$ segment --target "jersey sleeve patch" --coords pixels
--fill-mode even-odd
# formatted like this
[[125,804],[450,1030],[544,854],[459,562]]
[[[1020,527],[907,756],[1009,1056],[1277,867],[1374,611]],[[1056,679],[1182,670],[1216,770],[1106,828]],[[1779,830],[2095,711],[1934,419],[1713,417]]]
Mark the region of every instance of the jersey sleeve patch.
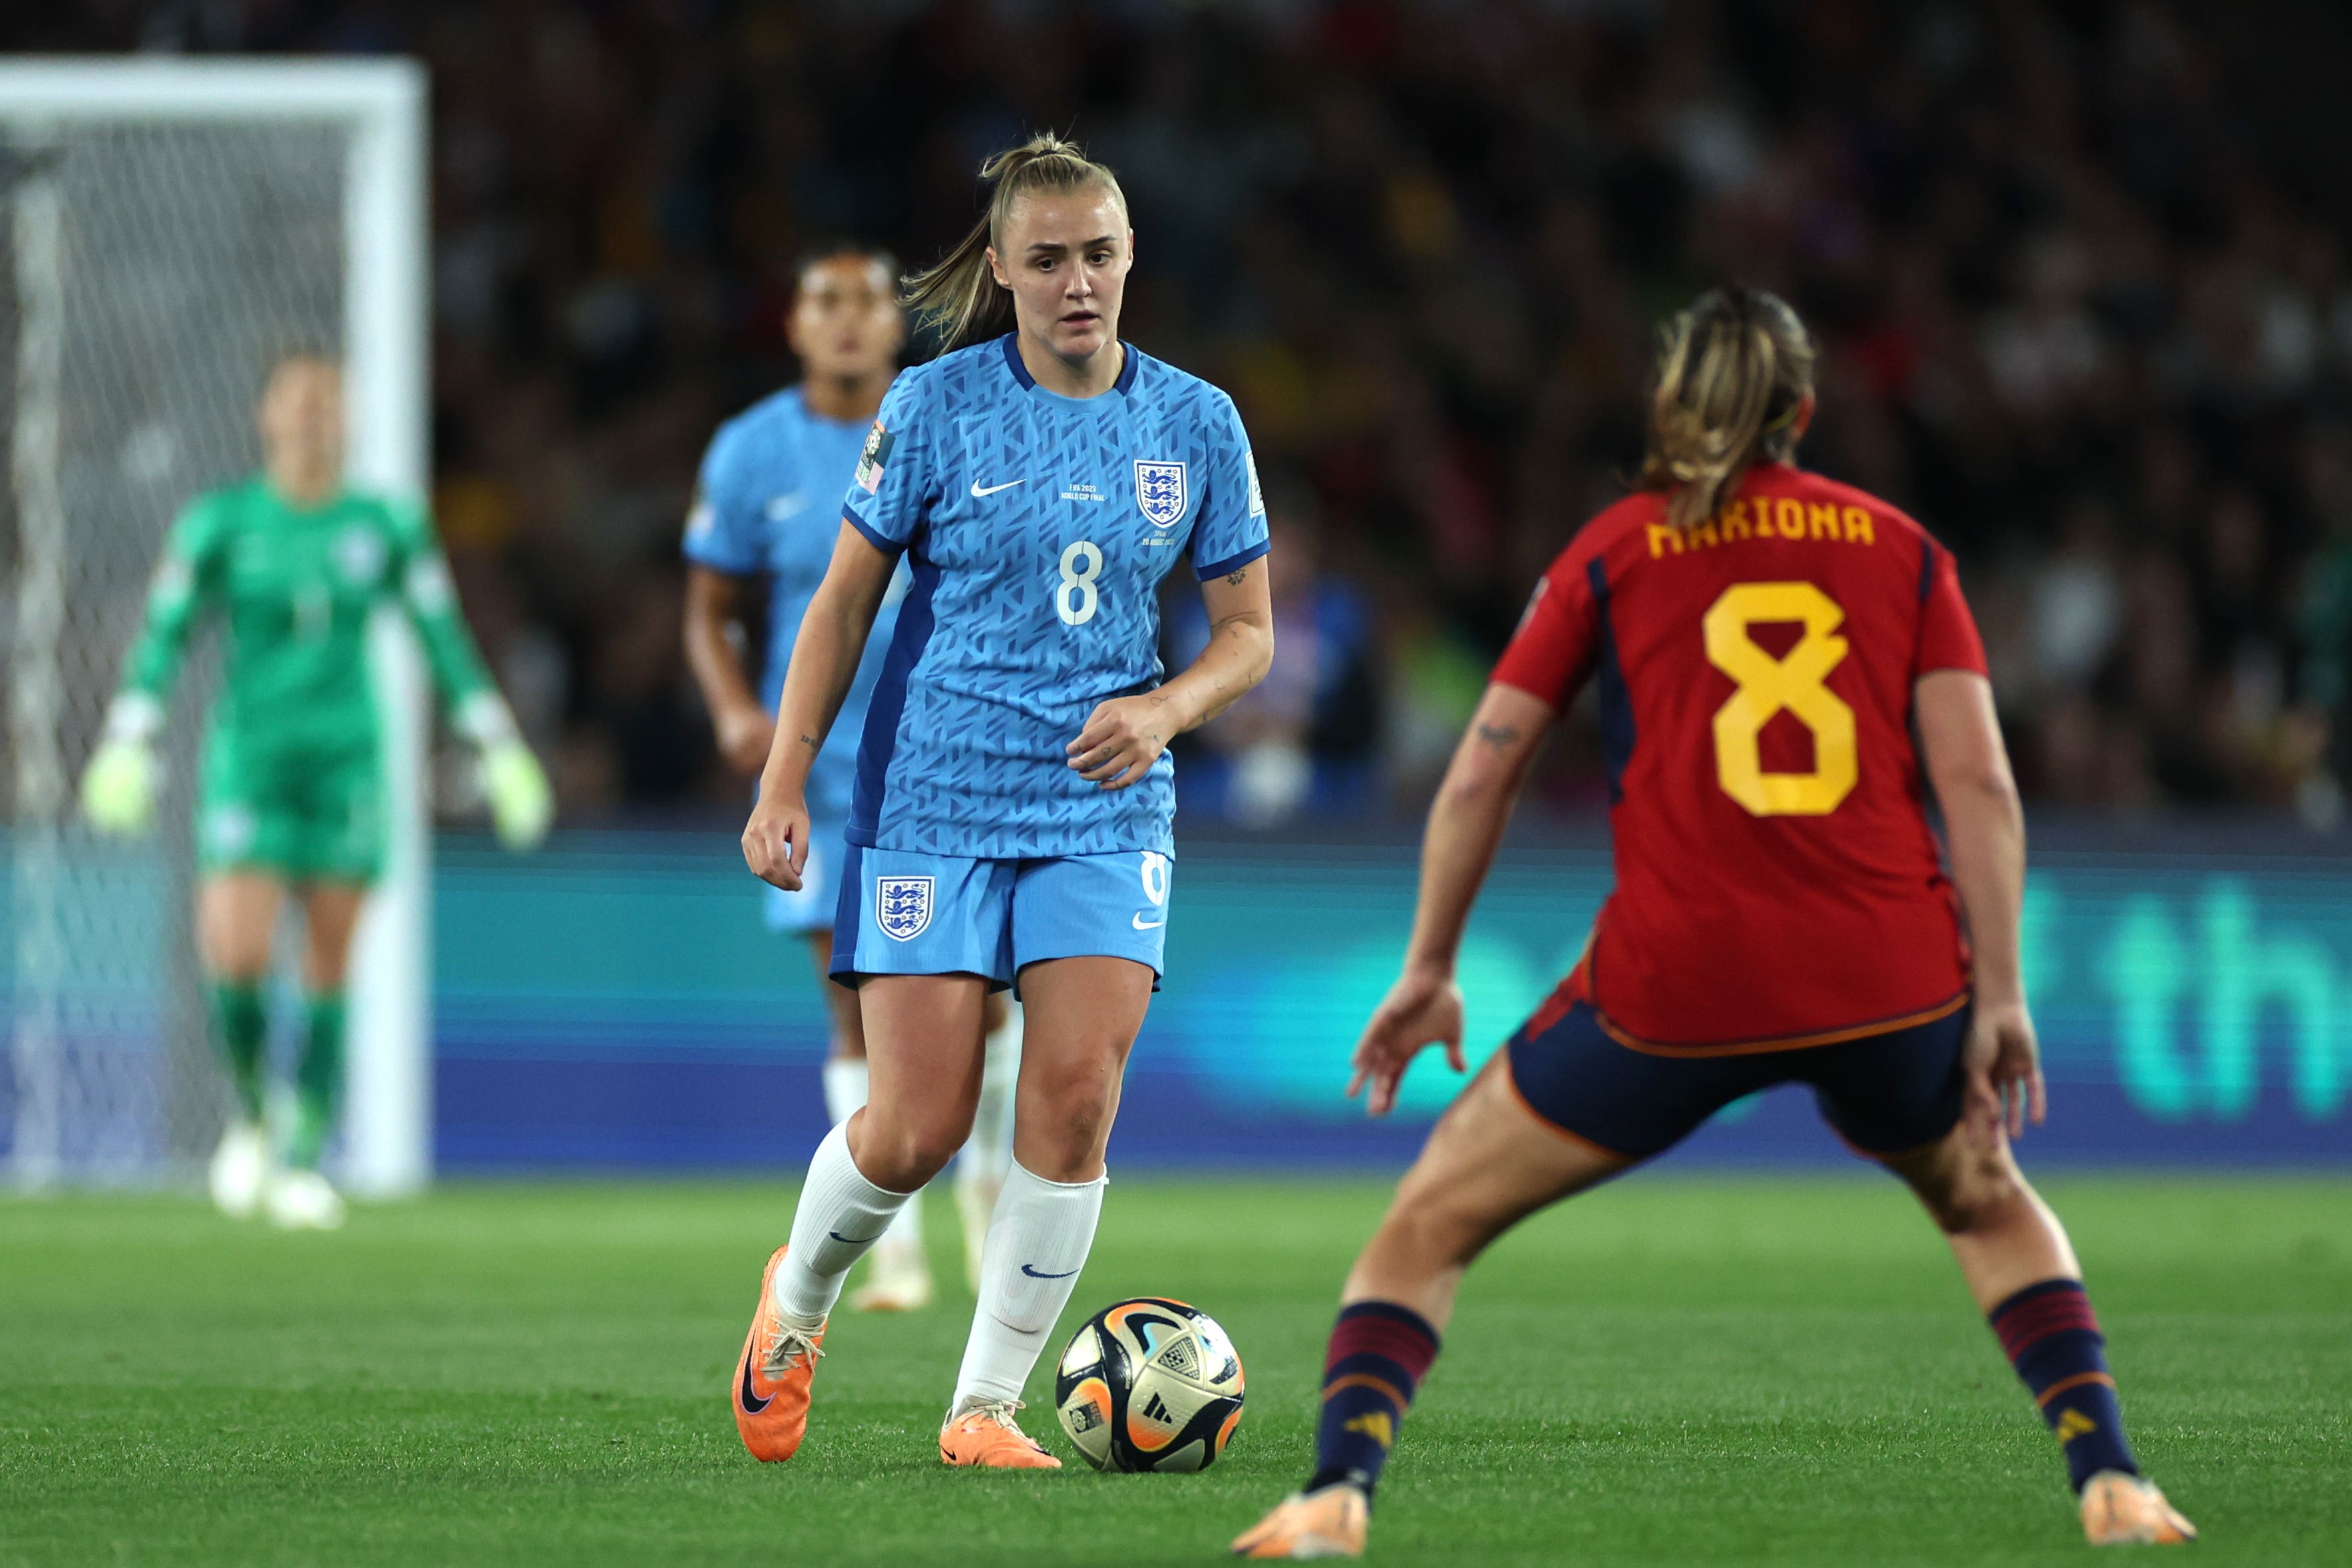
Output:
[[855,474],[856,486],[870,495],[877,491],[895,441],[895,435],[877,418],[867,437]]
[[937,374],[928,366],[900,374],[889,388],[866,441],[843,500],[845,519],[879,549],[894,553],[909,548],[934,500],[934,436],[930,434]]

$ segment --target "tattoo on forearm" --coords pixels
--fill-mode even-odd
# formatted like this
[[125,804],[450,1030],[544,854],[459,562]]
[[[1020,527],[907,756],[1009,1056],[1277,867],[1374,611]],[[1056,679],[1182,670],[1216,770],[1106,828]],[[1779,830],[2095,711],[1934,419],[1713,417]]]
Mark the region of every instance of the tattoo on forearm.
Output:
[[1245,581],[1248,574],[1248,568],[1244,566],[1227,574],[1224,580],[1231,585],[1239,586]]
[[801,742],[813,750],[820,749],[821,743],[817,736],[803,733],[798,737]]
[[1520,731],[1516,726],[1482,723],[1475,725],[1475,732],[1484,742],[1498,750],[1508,748],[1520,738]]

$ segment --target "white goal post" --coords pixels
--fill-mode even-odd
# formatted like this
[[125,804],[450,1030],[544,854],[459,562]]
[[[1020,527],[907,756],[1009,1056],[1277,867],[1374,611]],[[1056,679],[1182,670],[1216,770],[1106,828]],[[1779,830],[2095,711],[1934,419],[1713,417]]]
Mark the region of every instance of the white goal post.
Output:
[[[77,347],[102,335],[80,323],[88,290],[173,292],[155,254],[185,222],[173,138],[202,143],[186,163],[229,196],[240,195],[238,136],[279,162],[306,157],[325,170],[309,222],[320,234],[340,226],[341,277],[290,278],[277,284],[319,316],[340,293],[340,321],[270,321],[267,299],[208,340],[235,345],[234,364],[189,364],[168,399],[127,370],[107,454],[114,467],[189,491],[234,479],[235,471],[197,471],[249,424],[264,338],[304,328],[339,336],[346,373],[351,482],[368,489],[421,498],[428,486],[426,89],[423,69],[409,61],[20,58],[0,62],[0,199],[13,309],[8,461],[16,539],[9,595],[9,949],[8,1163],[17,1185],[176,1180],[188,1174],[191,1150],[131,1114],[110,1131],[91,1131],[120,1107],[94,1102],[74,1017],[93,987],[72,973],[81,962],[76,882],[115,874],[76,818],[72,783],[93,733],[89,661],[103,663],[108,683],[122,652],[119,624],[103,656],[82,651],[67,622],[101,593],[77,594],[98,543],[152,569],[163,508],[76,507],[78,496],[116,481],[112,469],[79,484],[77,420]],[[422,662],[404,627],[387,611],[373,631],[377,673],[387,710],[392,855],[358,939],[341,1176],[352,1192],[373,1196],[413,1193],[429,1181],[431,1154],[425,768],[429,719]],[[140,321],[173,326],[168,304],[145,316],[109,302],[99,358],[132,363],[145,352]],[[164,1043],[121,1039],[119,1026],[108,1034],[114,1082],[168,1070]],[[268,235],[219,236],[205,255],[268,254]],[[82,252],[102,217],[115,255],[143,258],[109,269]],[[224,204],[266,228],[278,194],[263,187],[252,201]],[[101,167],[113,146],[136,149],[146,161],[110,183]],[[129,1010],[154,1035],[170,1032],[172,1005]],[[131,1084],[115,1098],[163,1103],[172,1091]],[[184,897],[188,878],[182,868],[146,879]],[[201,440],[174,426],[163,402],[205,426]],[[179,1006],[181,1034],[200,1010]],[[184,942],[184,919],[162,925]]]

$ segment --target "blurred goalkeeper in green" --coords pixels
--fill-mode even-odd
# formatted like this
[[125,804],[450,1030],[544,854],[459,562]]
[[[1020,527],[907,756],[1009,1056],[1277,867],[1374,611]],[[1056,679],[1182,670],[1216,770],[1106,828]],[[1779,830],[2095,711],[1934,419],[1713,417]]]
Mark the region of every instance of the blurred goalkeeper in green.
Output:
[[[341,1087],[350,948],[363,899],[384,865],[388,829],[382,722],[367,656],[368,625],[378,604],[396,597],[416,631],[454,728],[476,747],[499,836],[510,847],[529,847],[543,837],[552,811],[549,784],[485,669],[461,617],[446,563],[427,521],[415,510],[344,489],[341,471],[343,414],[340,367],[326,359],[296,355],[276,365],[258,406],[264,469],[243,482],[197,497],[173,528],[100,745],[81,781],[84,812],[100,831],[135,835],[150,826],[159,780],[153,743],[192,629],[209,612],[226,619],[226,677],[203,749],[197,814],[199,947],[211,988],[213,1030],[235,1092],[235,1112],[210,1169],[214,1201],[238,1217],[261,1208],[286,1228],[331,1228],[342,1220],[342,1203],[317,1169]],[[301,966],[307,1016],[295,1078],[294,1121],[277,1161],[264,1124],[268,1022],[265,995],[278,912],[289,893],[301,905],[307,934]]]

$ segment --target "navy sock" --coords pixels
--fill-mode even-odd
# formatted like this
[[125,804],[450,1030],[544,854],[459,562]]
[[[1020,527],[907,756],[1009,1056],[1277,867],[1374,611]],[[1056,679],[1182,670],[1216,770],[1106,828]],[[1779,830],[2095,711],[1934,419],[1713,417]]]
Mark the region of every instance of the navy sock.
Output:
[[1391,1302],[1363,1301],[1341,1310],[1328,1344],[1317,1443],[1317,1469],[1306,1490],[1342,1480],[1372,1492],[1417,1388],[1441,1348],[1436,1330],[1412,1310]]
[[2042,1281],[2013,1293],[1992,1310],[1988,1319],[2021,1378],[2034,1397],[2045,1421],[2062,1445],[2073,1486],[2078,1492],[2092,1475],[2110,1468],[2137,1476],[2138,1468],[2126,1438],[2116,1390],[2104,1357],[2104,1339],[2081,1282],[2063,1279]]

